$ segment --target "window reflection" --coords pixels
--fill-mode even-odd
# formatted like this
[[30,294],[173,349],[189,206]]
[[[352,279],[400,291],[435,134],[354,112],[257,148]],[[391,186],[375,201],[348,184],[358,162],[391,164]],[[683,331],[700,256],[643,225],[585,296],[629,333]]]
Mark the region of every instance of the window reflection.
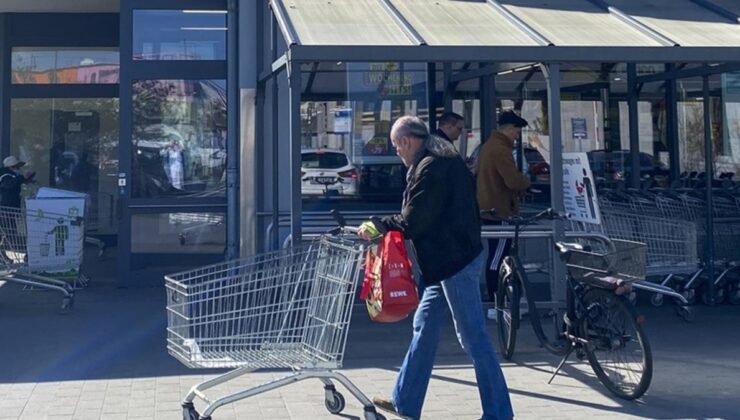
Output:
[[160,214],[136,214],[132,216],[132,252],[136,253],[157,254],[220,254],[224,253],[226,236],[225,217],[223,213],[162,213]]
[[133,15],[134,23],[133,36],[134,60],[226,60],[226,11],[212,10],[135,10]]
[[114,84],[119,82],[120,73],[119,52],[117,48],[85,48],[13,47],[11,61],[11,79],[13,84]]
[[[336,79],[336,72],[318,73],[315,84],[341,86],[337,94],[347,99],[330,101],[305,101],[302,105],[302,135],[303,163],[302,190],[304,197],[321,196],[345,200],[398,202],[405,185],[405,169],[390,141],[390,129],[394,120],[404,115],[418,115],[425,119],[427,115],[426,92],[426,68],[424,64],[412,63],[351,63],[346,65],[346,74],[342,74],[343,79]],[[317,153],[323,154],[325,159],[314,159]]]
[[88,193],[90,197],[90,207],[87,218],[87,228],[101,234],[116,233],[117,227],[115,212],[117,199],[118,153],[118,114],[119,102],[117,98],[40,98],[36,99],[12,99],[11,104],[11,128],[10,153],[27,163],[27,170],[36,172],[36,184],[24,184],[24,195],[31,195],[38,186],[46,186]]
[[226,138],[226,99],[225,80],[146,80],[134,82],[133,159],[134,174],[132,195],[139,198],[170,196],[180,197],[191,196],[225,196]]

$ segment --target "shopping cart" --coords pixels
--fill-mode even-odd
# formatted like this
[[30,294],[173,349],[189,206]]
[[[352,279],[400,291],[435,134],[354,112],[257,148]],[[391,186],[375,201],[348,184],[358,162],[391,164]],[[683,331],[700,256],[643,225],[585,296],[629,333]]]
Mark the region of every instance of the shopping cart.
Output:
[[658,283],[643,281],[634,284],[635,288],[653,293],[650,301],[656,306],[661,306],[664,296],[672,297],[678,303],[677,310],[679,315],[686,320],[693,320],[693,315],[688,306],[688,299],[669,286],[678,278],[683,276],[688,281],[697,278],[704,271],[696,247],[697,236],[696,225],[693,223],[631,212],[623,212],[610,209],[602,209],[602,222],[604,233],[611,238],[647,244],[645,276],[662,278]]
[[[187,420],[210,419],[213,412],[221,406],[309,378],[317,378],[324,384],[326,409],[333,414],[339,414],[345,407],[344,397],[334,388],[333,381],[341,383],[363,404],[365,420],[382,419],[369,399],[347,378],[333,369],[341,368],[359,274],[365,249],[364,244],[339,236],[324,235],[315,241],[237,261],[228,262],[166,276],[168,327],[167,345],[169,353],[187,366],[193,368],[236,368],[228,372],[194,386],[183,400],[183,418]],[[279,379],[215,399],[208,398],[203,391],[258,369],[291,369],[292,373]],[[197,396],[208,404],[201,414],[196,411],[193,402]]]
[[68,313],[73,305],[74,285],[55,276],[77,278],[82,257],[82,243],[84,235],[83,221],[81,217],[43,212],[28,212],[24,209],[8,207],[0,207],[0,280],[21,284],[28,288],[58,291],[64,296],[60,310],[61,313]]

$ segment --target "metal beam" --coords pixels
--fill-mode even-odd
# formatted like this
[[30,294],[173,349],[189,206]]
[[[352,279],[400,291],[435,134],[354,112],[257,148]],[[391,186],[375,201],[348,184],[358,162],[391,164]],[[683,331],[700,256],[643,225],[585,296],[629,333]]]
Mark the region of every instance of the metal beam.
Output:
[[693,63],[740,62],[740,47],[585,47],[581,46],[555,47],[533,46],[360,46],[335,45],[305,45],[291,47],[291,60],[305,62],[322,61],[367,62],[369,57],[376,61],[423,62],[451,62],[480,61],[483,56],[490,62],[632,62],[638,63],[683,62]]
[[485,142],[490,134],[496,126],[496,103],[495,74],[488,74],[490,75],[485,75],[480,78],[481,94],[480,104],[481,138],[481,143]]
[[638,98],[637,87],[635,79],[637,72],[635,63],[627,63],[627,80],[628,90],[627,94],[628,108],[629,138],[630,155],[632,172],[630,181],[632,188],[639,188],[641,179],[640,168],[640,145],[638,120],[639,116],[638,109]]
[[456,72],[451,78],[452,83],[456,83],[472,79],[479,78],[490,75],[493,75],[508,71],[516,71],[522,69],[526,69],[533,66],[537,66],[539,63],[480,63],[477,69]]
[[680,46],[679,44],[668,37],[662,34],[650,27],[642,23],[630,15],[613,6],[609,5],[605,0],[587,0],[595,5],[607,11],[618,19],[642,33],[650,37],[665,46]]
[[[280,198],[279,194],[280,190],[279,151],[279,126],[280,122],[278,117],[279,113],[279,82],[276,76],[272,76],[271,110],[270,118],[271,124],[271,146],[272,174],[272,224],[273,228],[271,232],[270,242],[271,246],[271,250],[279,249],[279,227]],[[271,32],[272,58],[275,62],[277,53],[277,21],[273,17]]]
[[445,112],[452,112],[452,90],[454,88],[451,81],[452,71],[452,67],[451,63],[444,63],[443,68],[444,73],[443,94],[443,98],[444,108]]
[[304,95],[306,94],[310,94],[313,84],[315,80],[319,65],[319,63],[318,62],[314,62],[310,71],[308,81],[307,79],[306,87],[304,91]]
[[[549,63],[542,67],[548,86],[548,119],[550,142],[550,153],[551,177],[550,181],[551,191],[551,205],[553,209],[560,212],[564,212],[563,179],[562,169],[563,165],[562,152],[563,154],[561,121],[560,78],[560,63]],[[551,285],[552,300],[565,301],[565,290],[561,281],[557,280],[565,277],[565,268],[559,258],[553,258],[553,273]],[[562,221],[554,221],[553,226],[553,241],[561,241],[564,237],[564,229]]]
[[10,110],[10,80],[8,60],[10,57],[10,49],[8,44],[7,27],[6,20],[8,15],[4,13],[0,13],[0,155],[5,156],[10,155],[10,131],[9,127],[10,115],[9,108]]
[[709,76],[704,75],[703,78],[703,95],[704,127],[705,159],[706,195],[707,204],[706,219],[706,230],[708,234],[706,236],[706,266],[708,273],[708,284],[709,302],[710,306],[714,306],[714,291],[715,287],[714,280],[714,262],[715,262],[713,214],[713,181],[714,177],[713,164],[713,147],[711,135],[711,108],[709,80]]
[[[680,172],[678,126],[677,95],[677,87],[675,79],[665,81],[666,91],[666,120],[667,144],[669,155],[671,182],[679,179]],[[665,64],[666,72],[673,71],[674,64]]]
[[554,44],[548,39],[510,11],[497,0],[487,0],[487,4],[491,6],[512,24],[527,34],[531,38],[541,46],[553,46]]
[[740,24],[740,16],[735,13],[720,6],[714,3],[709,0],[689,0],[696,4],[715,13],[728,19],[732,22],[736,24]]
[[436,64],[432,62],[427,64],[427,97],[428,119],[429,127],[432,132],[436,126]]
[[696,77],[700,77],[706,75],[726,73],[740,70],[740,63],[727,63],[714,66],[705,66],[667,72],[649,75],[637,76],[636,81],[640,83],[658,82],[673,79]]
[[241,114],[240,109],[239,80],[238,21],[238,0],[228,0],[227,7],[227,35],[228,39],[227,46],[227,151],[226,183],[227,203],[227,215],[226,260],[238,259],[239,253],[239,225],[239,164],[240,126]]
[[288,17],[287,13],[281,0],[270,0],[270,7],[279,26],[289,48],[294,45],[299,45],[299,38],[292,23]]
[[427,44],[423,37],[420,35],[410,23],[398,10],[389,0],[380,0],[380,1],[394,20],[401,28],[406,36],[414,43],[417,45],[425,45]]
[[302,212],[301,179],[301,119],[300,115],[301,97],[301,71],[299,63],[292,63],[288,69],[289,87],[289,111],[290,121],[289,125],[290,172],[290,199],[291,227],[290,232],[293,245],[299,245],[302,238],[302,222],[301,218]]

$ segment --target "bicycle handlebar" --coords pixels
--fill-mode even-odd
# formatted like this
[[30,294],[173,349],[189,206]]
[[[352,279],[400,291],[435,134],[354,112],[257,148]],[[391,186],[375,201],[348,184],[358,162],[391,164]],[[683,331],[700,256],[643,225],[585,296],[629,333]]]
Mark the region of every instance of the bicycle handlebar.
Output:
[[[540,220],[552,220],[559,219],[561,220],[568,219],[570,215],[565,212],[558,212],[551,208],[547,209],[536,214],[536,215],[525,218],[520,216],[515,216],[507,218],[500,218],[500,220],[504,221],[516,226],[526,226]],[[481,216],[490,216],[495,217],[496,209],[480,210]]]

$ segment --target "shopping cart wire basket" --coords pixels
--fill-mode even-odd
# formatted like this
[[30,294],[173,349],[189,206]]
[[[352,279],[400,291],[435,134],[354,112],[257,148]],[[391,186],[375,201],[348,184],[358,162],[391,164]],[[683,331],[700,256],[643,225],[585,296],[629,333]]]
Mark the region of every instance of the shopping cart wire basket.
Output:
[[[185,398],[183,404],[185,419],[208,419],[218,407],[308,378],[318,378],[324,383],[326,408],[333,413],[341,413],[345,404],[343,396],[336,391],[332,379],[342,383],[364,406],[366,420],[382,418],[375,410],[370,400],[344,376],[332,370],[341,368],[360,269],[364,254],[364,244],[337,236],[323,236],[315,241],[241,260],[233,261],[166,276],[168,326],[167,331],[167,346],[170,354],[190,368],[236,368],[229,372],[194,386]],[[293,373],[280,379],[213,400],[207,398],[203,391],[257,369],[291,369]],[[202,414],[196,413],[193,402],[196,396],[208,403]]]

